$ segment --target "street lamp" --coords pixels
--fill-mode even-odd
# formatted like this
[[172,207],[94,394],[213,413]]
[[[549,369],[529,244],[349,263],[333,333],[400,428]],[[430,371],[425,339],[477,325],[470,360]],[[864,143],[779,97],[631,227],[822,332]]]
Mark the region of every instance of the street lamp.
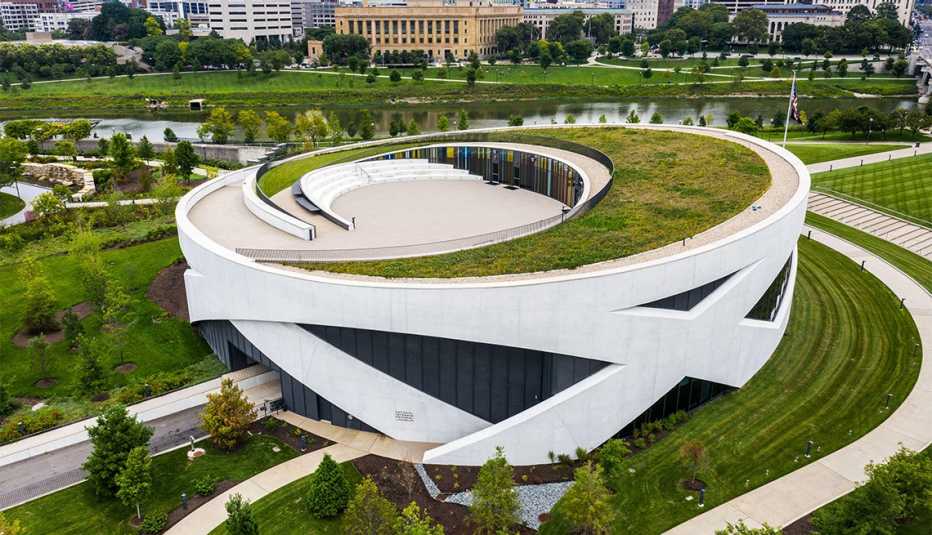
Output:
[[872,130],[872,126],[874,122],[874,118],[872,117],[869,118],[869,122],[868,141],[869,141],[871,136]]

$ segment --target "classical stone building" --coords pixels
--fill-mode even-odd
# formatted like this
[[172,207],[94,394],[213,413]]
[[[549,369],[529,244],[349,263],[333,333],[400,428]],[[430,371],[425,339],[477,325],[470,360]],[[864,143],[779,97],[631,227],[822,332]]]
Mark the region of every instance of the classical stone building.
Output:
[[503,5],[475,0],[456,0],[452,2],[443,2],[436,0],[410,0],[406,6],[388,5],[370,5],[366,2],[357,7],[338,7],[335,11],[335,25],[337,33],[362,35],[369,40],[373,54],[377,52],[423,50],[431,59],[442,60],[450,56],[456,59],[465,59],[474,50],[481,58],[495,53],[495,32],[505,26],[514,26],[522,21],[522,8],[517,5]]

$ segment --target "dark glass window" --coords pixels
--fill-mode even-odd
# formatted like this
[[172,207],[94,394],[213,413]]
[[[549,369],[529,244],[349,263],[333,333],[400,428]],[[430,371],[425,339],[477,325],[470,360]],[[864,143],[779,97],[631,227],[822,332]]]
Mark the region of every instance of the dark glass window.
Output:
[[724,277],[684,292],[641,305],[643,307],[662,309],[685,311],[689,311],[719,287],[733,275],[729,274]]
[[792,264],[792,254],[777,276],[760,299],[746,316],[746,318],[767,321],[774,321],[782,303],[783,298],[789,279],[790,272]]

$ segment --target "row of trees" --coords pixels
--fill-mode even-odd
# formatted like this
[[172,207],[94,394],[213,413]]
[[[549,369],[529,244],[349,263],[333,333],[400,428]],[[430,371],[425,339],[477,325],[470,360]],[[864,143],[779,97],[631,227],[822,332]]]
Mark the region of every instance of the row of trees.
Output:
[[182,39],[176,36],[152,35],[132,41],[134,45],[142,49],[144,61],[159,71],[184,70],[190,68],[196,70],[207,68],[234,69],[244,69],[253,70],[258,62],[259,68],[266,72],[277,71],[292,63],[293,57],[289,51],[280,48],[261,51],[246,45],[239,39],[223,39],[211,36],[190,40]]
[[215,143],[227,143],[237,127],[242,131],[245,142],[253,142],[264,133],[269,138],[281,144],[295,138],[304,142],[307,147],[315,147],[327,139],[336,145],[348,137],[352,139],[358,136],[365,141],[375,136],[374,123],[371,115],[367,110],[356,116],[344,126],[337,115],[333,112],[326,114],[316,109],[297,114],[293,123],[277,112],[266,112],[262,118],[253,110],[243,110],[234,115],[223,107],[215,107],[211,112],[207,119],[198,129],[198,134],[202,140],[210,140]]
[[896,6],[890,3],[881,3],[873,15],[865,5],[857,5],[849,11],[845,24],[839,27],[818,26],[802,23],[789,24],[783,31],[783,46],[785,50],[807,54],[821,54],[825,52],[840,53],[858,53],[864,50],[878,52],[884,49],[889,51],[906,48],[912,38],[912,32],[898,21]]
[[21,44],[0,43],[0,71],[12,73],[17,80],[38,79],[54,79],[75,76],[79,77],[104,75],[117,67],[116,55],[113,50],[103,45],[68,47],[56,44],[41,46]]

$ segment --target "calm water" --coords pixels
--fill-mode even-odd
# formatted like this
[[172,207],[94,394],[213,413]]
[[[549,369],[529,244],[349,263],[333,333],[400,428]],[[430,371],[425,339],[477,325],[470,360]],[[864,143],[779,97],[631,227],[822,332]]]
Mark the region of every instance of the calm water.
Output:
[[[782,98],[712,98],[706,99],[659,98],[614,101],[560,103],[547,101],[536,101],[447,104],[407,104],[385,105],[378,108],[364,107],[323,107],[325,111],[335,111],[345,126],[367,108],[374,117],[377,133],[385,133],[392,118],[399,117],[407,124],[413,118],[424,132],[435,130],[438,118],[443,114],[449,114],[452,126],[456,121],[456,114],[461,108],[469,114],[471,128],[505,126],[510,115],[522,115],[525,125],[563,123],[567,115],[573,114],[579,122],[596,122],[603,113],[609,121],[623,121],[631,110],[635,110],[640,116],[642,122],[647,122],[654,112],[660,112],[665,123],[679,122],[688,116],[695,120],[698,116],[712,114],[716,125],[724,124],[727,115],[736,112],[753,117],[762,116],[767,124],[775,112],[785,112],[786,100]],[[110,117],[100,115],[93,133],[106,138],[117,132],[124,132],[137,139],[145,135],[152,141],[161,140],[164,128],[170,128],[181,138],[197,138],[196,129],[206,114],[183,112],[165,112],[153,113],[142,112]],[[833,109],[866,105],[887,112],[900,108],[911,108],[917,105],[915,100],[894,98],[882,99],[825,99],[803,99],[799,107],[810,115],[818,111],[827,112]],[[300,106],[275,110],[289,117],[303,110]],[[29,114],[38,118],[42,114]],[[9,120],[13,116],[1,117]]]

